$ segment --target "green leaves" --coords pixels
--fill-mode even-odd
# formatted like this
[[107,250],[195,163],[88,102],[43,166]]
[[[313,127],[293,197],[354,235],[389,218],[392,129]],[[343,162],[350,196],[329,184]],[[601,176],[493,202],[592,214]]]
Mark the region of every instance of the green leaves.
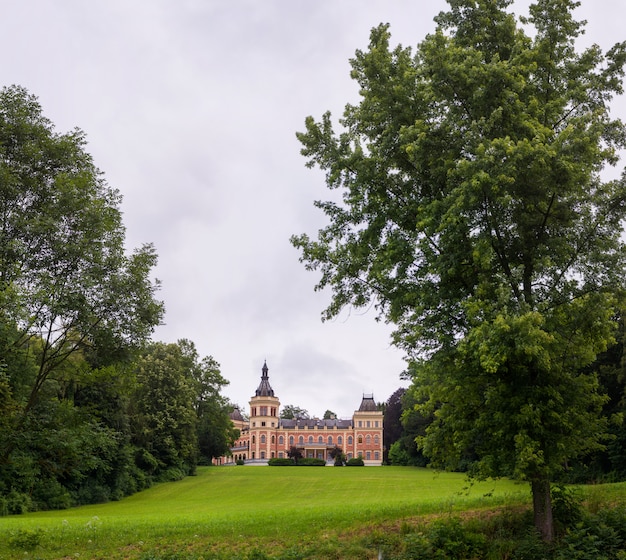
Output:
[[0,90],[0,298],[9,304],[3,311],[3,320],[14,321],[17,331],[13,346],[23,346],[34,337],[42,345],[35,355],[39,368],[26,408],[31,409],[48,376],[71,354],[103,340],[119,348],[137,345],[146,341],[163,314],[162,304],[153,298],[159,283],[149,278],[157,259],[154,250],[149,244],[128,257],[124,252],[124,229],[119,208],[121,198],[118,192],[107,185],[102,175],[84,149],[86,142],[84,134],[78,129],[64,135],[56,133],[51,122],[44,117],[36,98],[22,88],[16,86]]

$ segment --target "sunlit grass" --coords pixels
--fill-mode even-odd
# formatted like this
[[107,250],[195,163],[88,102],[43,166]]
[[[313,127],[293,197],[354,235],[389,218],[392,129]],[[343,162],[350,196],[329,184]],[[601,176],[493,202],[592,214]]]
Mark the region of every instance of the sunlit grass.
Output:
[[[71,557],[94,558],[144,558],[147,550],[165,550],[204,551],[204,558],[215,558],[225,551],[247,550],[255,546],[263,547],[269,543],[277,548],[302,547],[372,528],[394,524],[419,516],[501,506],[529,505],[529,487],[506,480],[488,481],[469,485],[463,474],[439,473],[426,469],[392,467],[362,468],[219,467],[199,469],[198,475],[178,482],[158,485],[121,501],[66,510],[0,518],[0,558],[40,558],[45,559]],[[26,551],[30,534],[38,546]],[[624,493],[625,485],[615,491]]]

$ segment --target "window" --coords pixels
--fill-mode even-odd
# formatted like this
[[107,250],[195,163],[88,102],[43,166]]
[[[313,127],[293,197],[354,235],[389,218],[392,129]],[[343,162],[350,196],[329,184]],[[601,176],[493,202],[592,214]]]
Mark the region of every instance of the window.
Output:
[[371,453],[372,452],[368,451],[366,453],[366,460],[371,460]]
[[368,434],[366,437],[366,445],[371,445],[371,436]]
[[284,445],[284,437],[285,436],[281,435],[279,437],[279,445]]
[[370,423],[369,419],[366,423],[366,427],[369,428],[370,428]]
[[294,437],[293,435],[289,437],[289,444],[292,445],[294,444]]
[[271,438],[271,443],[274,444],[275,442],[275,437],[273,434]]
[[378,428],[379,426],[379,421],[375,421],[375,427]]
[[352,445],[353,443],[353,438],[350,434],[350,436],[348,436],[348,445]]
[[375,460],[379,460],[379,453],[380,452],[376,451],[375,450],[374,455]]
[[265,459],[265,452],[263,451],[261,451],[261,457],[259,458],[264,459]]
[[252,443],[255,444],[255,435],[253,435],[252,438]]
[[337,441],[338,445],[342,445],[343,440],[342,436],[338,436]]
[[304,438],[301,434],[298,439],[298,443],[301,445],[305,444],[304,443]]
[[363,437],[364,436],[360,435],[358,437],[358,443],[361,444],[363,443]]
[[358,423],[358,427],[361,428],[362,426],[362,421],[359,420]]
[[313,437],[311,434],[308,438],[308,443],[311,444],[313,443]]
[[266,442],[266,437],[263,433],[260,437],[260,442],[261,444],[265,444]]
[[323,444],[323,436],[320,435],[318,438],[318,442],[319,444]]
[[328,445],[332,445],[333,443],[333,436],[331,435],[332,436],[328,436]]
[[265,427],[266,426],[266,422],[264,421],[262,421],[261,424],[262,427]]
[[379,437],[380,436],[376,435],[374,437],[374,444],[378,445],[379,443]]

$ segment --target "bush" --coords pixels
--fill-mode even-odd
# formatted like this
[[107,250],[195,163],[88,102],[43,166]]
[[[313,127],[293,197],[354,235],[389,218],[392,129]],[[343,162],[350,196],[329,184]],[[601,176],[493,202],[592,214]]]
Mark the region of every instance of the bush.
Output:
[[27,494],[18,492],[13,490],[5,496],[0,496],[0,516],[19,514],[23,514],[32,510],[32,500]]
[[59,482],[55,479],[50,478],[48,479],[43,479],[37,484],[33,490],[33,506],[38,510],[57,510],[68,509],[73,505],[69,491]]
[[294,461],[288,458],[271,458],[268,462],[269,467],[270,466],[293,466],[295,465]]
[[39,528],[34,529],[20,529],[9,538],[9,544],[12,548],[25,551],[26,552],[31,552],[40,545],[43,534],[43,530]]
[[354,457],[356,458],[352,458],[347,461],[346,460],[345,466],[364,466],[364,462],[362,458],[360,457]]
[[242,459],[237,459],[236,461],[236,465],[241,466],[245,465],[245,461]]
[[556,528],[559,532],[563,532],[567,528],[575,526],[583,517],[582,499],[580,493],[559,484],[551,489],[553,513]]
[[483,558],[487,542],[486,535],[473,531],[467,526],[463,526],[458,518],[454,518],[449,520],[442,520],[434,522],[430,527],[428,533],[428,537],[434,549],[439,551],[439,557],[443,551],[444,558],[464,559],[465,558]]
[[313,458],[301,458],[303,459],[299,459],[297,465],[300,466],[325,466],[326,464],[325,460],[321,459]]

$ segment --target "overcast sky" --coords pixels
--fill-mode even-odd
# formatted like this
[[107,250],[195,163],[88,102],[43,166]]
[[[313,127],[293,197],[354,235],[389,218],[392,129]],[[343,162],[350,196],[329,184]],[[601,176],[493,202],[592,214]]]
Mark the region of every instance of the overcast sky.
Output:
[[[260,380],[262,363],[267,360],[271,384],[283,405],[297,405],[318,416],[328,409],[348,418],[359,405],[363,393],[373,393],[376,401],[384,401],[399,387],[407,384],[398,377],[405,367],[401,353],[390,346],[390,327],[376,322],[374,312],[345,311],[336,321],[322,323],[319,316],[329,301],[329,293],[314,293],[317,274],[305,271],[288,239],[293,233],[314,233],[326,223],[312,201],[328,198],[322,174],[305,168],[296,137],[308,115],[319,118],[326,109],[339,116],[347,102],[358,102],[358,88],[349,77],[349,60],[357,49],[366,49],[371,28],[383,22],[391,24],[392,44],[415,45],[434,29],[433,17],[448,5],[437,0],[0,0],[0,86],[19,84],[36,96],[59,133],[78,127],[87,132],[88,149],[110,185],[121,191],[129,250],[151,241],[160,255],[155,275],[163,282],[159,296],[166,305],[165,324],[156,331],[154,338],[168,343],[184,337],[194,342],[201,356],[213,355],[230,384],[223,393],[245,409]],[[588,20],[587,33],[580,45],[596,42],[605,49],[626,38],[623,23],[626,7],[623,0],[584,0],[576,16]],[[614,103],[615,114],[626,116],[623,99]],[[527,0],[514,3],[516,13],[526,13]]]

